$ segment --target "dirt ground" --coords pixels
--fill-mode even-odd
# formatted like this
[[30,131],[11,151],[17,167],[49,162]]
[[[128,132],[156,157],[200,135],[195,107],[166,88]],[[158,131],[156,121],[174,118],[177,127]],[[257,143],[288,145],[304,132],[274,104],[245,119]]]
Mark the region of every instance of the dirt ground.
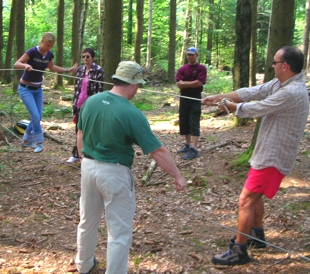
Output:
[[[250,249],[251,262],[243,266],[225,267],[216,267],[211,262],[212,255],[226,251],[229,240],[235,233],[237,222],[238,198],[248,170],[232,170],[230,162],[249,146],[255,125],[254,120],[242,128],[232,128],[233,114],[201,120],[202,135],[199,143],[200,157],[189,161],[184,160],[175,152],[184,143],[172,121],[151,123],[152,129],[171,153],[182,173],[188,181],[188,195],[174,191],[172,178],[157,167],[153,173],[148,185],[142,184],[142,178],[152,159],[143,155],[140,149],[136,148],[135,161],[132,170],[135,178],[137,206],[134,224],[133,244],[130,251],[129,264],[129,273],[282,273],[310,273],[310,199],[310,158],[309,123],[301,142],[294,172],[283,180],[279,194],[272,200],[266,199],[264,223],[266,236],[269,246],[264,249]],[[76,231],[79,220],[80,168],[79,164],[70,165],[65,162],[70,156],[75,139],[73,124],[70,117],[64,119],[51,121],[59,127],[52,127],[50,122],[43,121],[46,137],[44,152],[35,155],[31,149],[20,149],[21,135],[14,136],[1,127],[0,148],[0,273],[77,273],[74,262],[76,251]],[[105,273],[106,235],[104,215],[98,233],[99,237],[96,254],[99,264],[92,273]],[[10,127],[11,117],[2,117],[0,121],[2,126]],[[178,106],[173,104],[156,111],[156,116]],[[47,100],[59,100],[59,93],[49,93]],[[151,117],[155,112],[146,112],[147,117]],[[209,112],[210,108],[203,107],[203,112]]]

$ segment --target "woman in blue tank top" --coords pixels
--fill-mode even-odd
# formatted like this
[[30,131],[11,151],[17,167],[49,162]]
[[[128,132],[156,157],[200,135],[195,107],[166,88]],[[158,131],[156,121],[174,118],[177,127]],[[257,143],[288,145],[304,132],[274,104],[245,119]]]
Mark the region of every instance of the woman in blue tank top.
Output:
[[23,137],[22,148],[30,147],[33,148],[35,153],[41,152],[43,149],[44,136],[40,122],[42,117],[43,105],[43,92],[42,88],[43,76],[43,71],[47,68],[51,71],[61,73],[66,73],[75,71],[77,67],[77,62],[72,68],[64,68],[54,65],[53,60],[54,56],[51,50],[55,43],[55,38],[54,34],[50,32],[45,32],[42,37],[39,46],[32,47],[19,58],[14,65],[14,69],[24,69],[18,88],[18,91],[21,98],[30,115],[30,122],[27,127]]

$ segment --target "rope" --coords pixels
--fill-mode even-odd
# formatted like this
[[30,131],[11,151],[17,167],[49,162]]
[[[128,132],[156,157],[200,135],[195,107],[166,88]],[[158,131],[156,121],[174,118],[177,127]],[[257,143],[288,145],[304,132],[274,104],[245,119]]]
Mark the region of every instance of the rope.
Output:
[[[174,97],[176,97],[188,99],[200,101],[202,101],[202,99],[189,97],[180,95],[179,94],[160,92],[162,91],[157,91],[146,89],[139,89],[142,91],[157,93],[167,95]],[[48,74],[52,74],[69,78],[71,78],[83,80],[84,78],[73,76],[66,74],[62,74],[54,72],[42,70],[32,69],[34,71],[42,72]],[[87,80],[90,81],[103,84],[113,85],[113,83],[102,81],[101,81],[90,79]],[[0,71],[3,70],[24,70],[22,69],[0,69]]]
[[173,206],[171,203],[165,202],[157,198],[152,197],[146,194],[141,194],[142,196],[153,199],[158,202],[161,202],[167,205],[171,208],[195,217],[204,221],[210,222],[211,223],[222,228],[233,232],[236,233],[242,234],[243,236],[247,236],[247,237],[258,241],[268,245],[283,252],[295,255],[296,256],[309,262],[310,262],[310,258],[301,255],[293,251],[288,250],[273,244],[267,242],[242,232],[240,232],[237,230],[221,224],[206,218],[198,214],[192,212],[188,210],[181,208],[177,206]]

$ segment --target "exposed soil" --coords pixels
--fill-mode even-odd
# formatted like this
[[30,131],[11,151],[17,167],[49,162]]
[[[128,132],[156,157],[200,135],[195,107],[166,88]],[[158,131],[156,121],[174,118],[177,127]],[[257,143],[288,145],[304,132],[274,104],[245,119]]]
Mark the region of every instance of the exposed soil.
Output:
[[[186,162],[176,152],[183,143],[183,138],[178,135],[178,127],[173,125],[173,121],[152,123],[155,133],[171,153],[182,173],[188,181],[188,195],[174,191],[172,178],[157,167],[153,173],[148,186],[143,184],[141,180],[152,159],[148,156],[144,156],[139,148],[136,149],[135,161],[132,169],[136,182],[137,211],[135,216],[133,242],[129,260],[129,273],[310,273],[310,215],[309,211],[310,203],[310,158],[309,124],[301,143],[295,169],[292,174],[284,179],[279,192],[273,200],[266,199],[264,224],[267,241],[273,245],[261,250],[249,249],[252,261],[244,266],[224,267],[215,267],[211,262],[212,255],[226,251],[229,240],[235,233],[237,222],[238,198],[248,170],[233,170],[230,163],[249,146],[255,125],[254,120],[244,127],[232,128],[233,114],[201,120],[202,135],[199,143],[200,157]],[[70,117],[52,121],[60,127],[51,130],[49,122],[43,121],[43,126],[47,134],[43,153],[34,154],[31,149],[20,149],[21,135],[15,137],[0,127],[0,273],[77,273],[74,262],[76,251],[76,231],[79,220],[78,198],[80,193],[80,164],[67,165],[66,161],[71,155],[71,148],[75,141],[74,126]],[[99,237],[96,254],[99,264],[92,273],[105,273],[106,238],[107,234],[103,215],[98,233]],[[172,104],[159,110],[146,112],[147,117],[163,115],[169,108],[175,110],[176,106]],[[0,117],[1,126],[11,127],[12,122],[11,117]],[[59,100],[60,92],[45,93],[47,100]],[[203,108],[204,113],[211,109]],[[0,95],[2,100],[6,96]]]

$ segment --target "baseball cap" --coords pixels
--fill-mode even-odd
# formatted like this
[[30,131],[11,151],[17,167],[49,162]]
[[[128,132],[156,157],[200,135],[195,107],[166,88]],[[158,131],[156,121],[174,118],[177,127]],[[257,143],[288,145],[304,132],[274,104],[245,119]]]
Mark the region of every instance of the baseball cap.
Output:
[[115,78],[130,84],[143,84],[147,83],[143,80],[143,68],[138,64],[132,61],[124,61],[120,62],[116,70],[116,73],[112,76],[113,80]]
[[197,48],[193,47],[190,47],[186,50],[186,54],[198,54],[198,52]]

